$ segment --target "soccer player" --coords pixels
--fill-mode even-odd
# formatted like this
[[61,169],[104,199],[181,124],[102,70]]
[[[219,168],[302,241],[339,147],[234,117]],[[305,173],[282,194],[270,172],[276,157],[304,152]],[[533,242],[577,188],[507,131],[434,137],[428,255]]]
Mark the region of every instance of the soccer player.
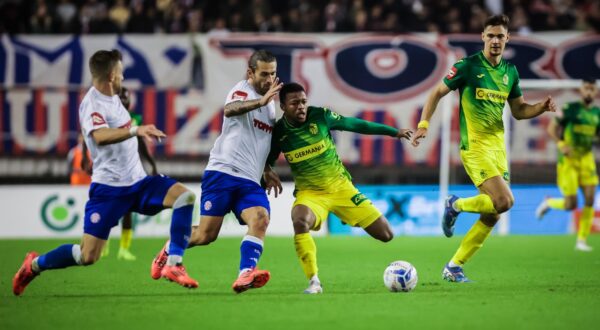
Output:
[[282,151],[292,171],[295,184],[295,200],[292,210],[292,220],[295,234],[294,239],[296,252],[309,283],[304,293],[311,294],[322,293],[322,287],[318,275],[316,248],[315,242],[310,234],[310,230],[318,231],[331,211],[345,223],[352,226],[361,227],[371,236],[383,242],[389,242],[394,236],[388,221],[374,205],[352,185],[351,176],[339,159],[331,133],[332,130],[350,131],[363,134],[386,135],[400,139],[409,139],[412,132],[405,129],[401,130],[385,125],[354,118],[344,117],[327,108],[309,106],[304,87],[296,83],[288,83],[283,86],[279,94],[280,106],[283,111],[283,117],[275,124],[270,152],[267,161],[268,167],[272,166]]
[[547,131],[550,137],[556,142],[558,147],[557,180],[558,186],[564,198],[549,198],[544,200],[536,210],[536,215],[540,220],[550,209],[567,210],[574,210],[577,206],[577,191],[579,187],[583,190],[585,202],[581,215],[575,250],[588,252],[593,250],[586,242],[590,232],[593,221],[594,213],[593,205],[598,178],[594,156],[592,152],[592,145],[600,129],[600,108],[592,104],[597,92],[596,80],[586,78],[579,89],[582,100],[565,104],[561,113],[549,124]]
[[509,186],[509,175],[505,151],[503,122],[502,117],[504,106],[507,100],[513,117],[519,120],[533,118],[547,111],[555,112],[556,106],[550,95],[543,101],[532,105],[525,103],[519,84],[519,77],[516,67],[501,57],[509,38],[508,28],[510,19],[504,15],[496,15],[488,18],[485,22],[481,37],[484,43],[484,50],[456,62],[446,77],[431,92],[425,104],[417,130],[412,142],[414,146],[418,146],[420,140],[426,137],[429,121],[435,111],[440,99],[453,90],[458,89],[460,97],[460,141],[461,157],[465,170],[479,191],[478,195],[466,198],[450,195],[446,201],[442,224],[444,234],[448,237],[452,237],[456,219],[460,212],[480,213],[480,217],[463,239],[456,253],[443,269],[443,278],[452,282],[469,282],[468,278],[464,275],[463,266],[482,245],[499,219],[500,214],[509,210],[515,201]]
[[[128,212],[123,217],[121,222],[122,230],[120,240],[120,246],[117,256],[118,260],[135,261],[137,257],[131,253],[130,249],[132,240],[133,230],[132,212]],[[132,121],[132,126],[138,126],[143,124],[142,116],[133,112],[131,105],[130,91],[126,87],[121,87],[119,94],[119,98],[125,109],[129,111]],[[138,152],[142,161],[144,160],[150,164],[151,168],[151,175],[158,175],[156,163],[149,151],[144,139],[138,136]],[[108,239],[100,256],[105,257],[109,255],[109,241]]]
[[[268,188],[275,188],[275,197],[282,189],[277,173],[265,168],[265,163],[270,146],[272,131],[275,120],[275,107],[273,99],[282,87],[276,76],[277,65],[275,56],[266,50],[260,50],[253,53],[248,61],[247,78],[237,83],[226,96],[222,131],[210,153],[209,159],[202,182],[202,190],[200,207],[201,217],[199,225],[194,227],[188,247],[209,244],[217,239],[225,215],[232,210],[240,224],[248,226],[247,234],[243,237],[240,248],[239,275],[231,287],[237,294],[252,288],[259,288],[265,285],[271,277],[269,271],[257,269],[257,265],[263,251],[263,243],[269,221],[270,208],[265,189],[260,186],[261,176],[265,179]],[[151,277],[157,279],[169,253],[163,248],[152,264]]]
[[84,233],[81,244],[65,244],[43,255],[32,252],[27,253],[25,260],[13,279],[13,294],[21,295],[29,283],[43,271],[82,265],[91,265],[98,260],[111,230],[123,215],[132,211],[149,215],[153,215],[166,208],[174,208],[170,232],[169,257],[161,272],[160,276],[189,288],[196,288],[199,284],[188,276],[182,264],[182,257],[190,236],[193,207],[196,195],[181,184],[170,178],[163,176],[148,176],[143,169],[138,153],[137,135],[149,140],[165,138],[166,134],[151,125],[131,126],[131,117],[120,101],[118,95],[123,77],[123,68],[120,51],[116,50],[109,51],[101,50],[93,54],[89,62],[93,85],[83,99],[79,109],[79,120],[85,141],[88,146],[93,159],[93,175],[84,217]]

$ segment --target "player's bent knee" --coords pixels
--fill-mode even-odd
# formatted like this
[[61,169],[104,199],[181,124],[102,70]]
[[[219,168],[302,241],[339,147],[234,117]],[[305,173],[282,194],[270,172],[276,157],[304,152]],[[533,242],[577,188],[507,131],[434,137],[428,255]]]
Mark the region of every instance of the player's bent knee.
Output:
[[310,226],[308,218],[304,217],[298,217],[292,219],[295,233],[305,233],[310,231]]
[[501,196],[496,198],[493,202],[494,203],[494,207],[498,213],[503,213],[507,211],[512,207],[514,203],[514,199],[512,197],[508,196]]
[[566,198],[565,201],[565,210],[569,210],[569,211],[573,210],[577,207],[577,203],[576,199]]
[[173,209],[174,209],[189,205],[193,205],[195,203],[196,197],[195,193],[192,192],[188,190],[186,190],[181,194],[177,197],[173,205]]

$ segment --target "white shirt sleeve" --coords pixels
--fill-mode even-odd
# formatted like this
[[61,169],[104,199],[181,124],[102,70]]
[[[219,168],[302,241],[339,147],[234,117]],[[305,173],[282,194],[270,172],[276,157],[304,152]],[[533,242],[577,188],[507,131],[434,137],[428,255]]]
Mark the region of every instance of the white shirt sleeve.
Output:
[[225,105],[226,105],[233,102],[240,101],[245,101],[248,99],[249,93],[244,87],[242,83],[238,83],[234,88],[230,90],[225,101]]
[[106,109],[99,102],[97,103],[89,100],[82,105],[81,127],[84,135],[87,136],[93,131],[97,129],[105,127],[109,127],[107,120],[107,116]]

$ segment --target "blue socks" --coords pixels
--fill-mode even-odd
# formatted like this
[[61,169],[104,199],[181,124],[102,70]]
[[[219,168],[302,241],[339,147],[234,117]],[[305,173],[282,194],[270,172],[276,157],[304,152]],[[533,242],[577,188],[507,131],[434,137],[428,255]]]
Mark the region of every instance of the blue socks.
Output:
[[64,268],[80,264],[81,258],[81,250],[79,245],[75,244],[64,244],[53,250],[37,258],[37,265],[40,271],[51,269],[57,269]]
[[248,269],[255,268],[262,253],[263,249],[263,241],[257,237],[246,235],[243,239],[240,247],[241,255],[239,270],[242,271]]
[[186,191],[178,197],[173,206],[173,211],[170,230],[170,241],[168,251],[169,256],[183,256],[184,252],[188,245],[191,234],[191,226],[195,196],[192,192]]

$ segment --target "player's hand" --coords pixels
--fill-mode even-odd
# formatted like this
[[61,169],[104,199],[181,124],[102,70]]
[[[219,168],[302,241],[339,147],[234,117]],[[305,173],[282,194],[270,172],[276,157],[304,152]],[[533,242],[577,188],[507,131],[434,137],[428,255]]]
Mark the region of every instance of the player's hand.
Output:
[[552,96],[548,96],[543,103],[543,108],[548,112],[556,112],[557,110],[557,106],[553,99],[552,100]]
[[427,129],[425,128],[418,128],[412,140],[412,144],[415,148],[416,147],[420,144],[420,140],[426,138],[427,134]]
[[566,145],[561,145],[563,146],[559,146],[561,153],[568,157],[571,155],[572,150],[570,146]]
[[396,136],[396,138],[400,139],[401,140],[403,138],[409,140],[412,134],[413,133],[411,129],[400,129]]
[[283,85],[283,83],[279,83],[279,79],[280,78],[276,77],[268,91],[263,96],[260,100],[260,105],[263,106],[267,105],[279,92],[281,89]]
[[274,171],[268,166],[264,169],[263,176],[265,183],[265,188],[268,194],[270,195],[272,188],[274,192],[274,196],[277,198],[282,192],[283,188],[279,177],[277,173]]
[[153,125],[143,125],[138,127],[137,132],[137,136],[143,137],[145,139],[149,142],[152,142],[153,139],[155,139],[159,142],[161,142],[161,139],[166,137],[165,133],[158,129]]

